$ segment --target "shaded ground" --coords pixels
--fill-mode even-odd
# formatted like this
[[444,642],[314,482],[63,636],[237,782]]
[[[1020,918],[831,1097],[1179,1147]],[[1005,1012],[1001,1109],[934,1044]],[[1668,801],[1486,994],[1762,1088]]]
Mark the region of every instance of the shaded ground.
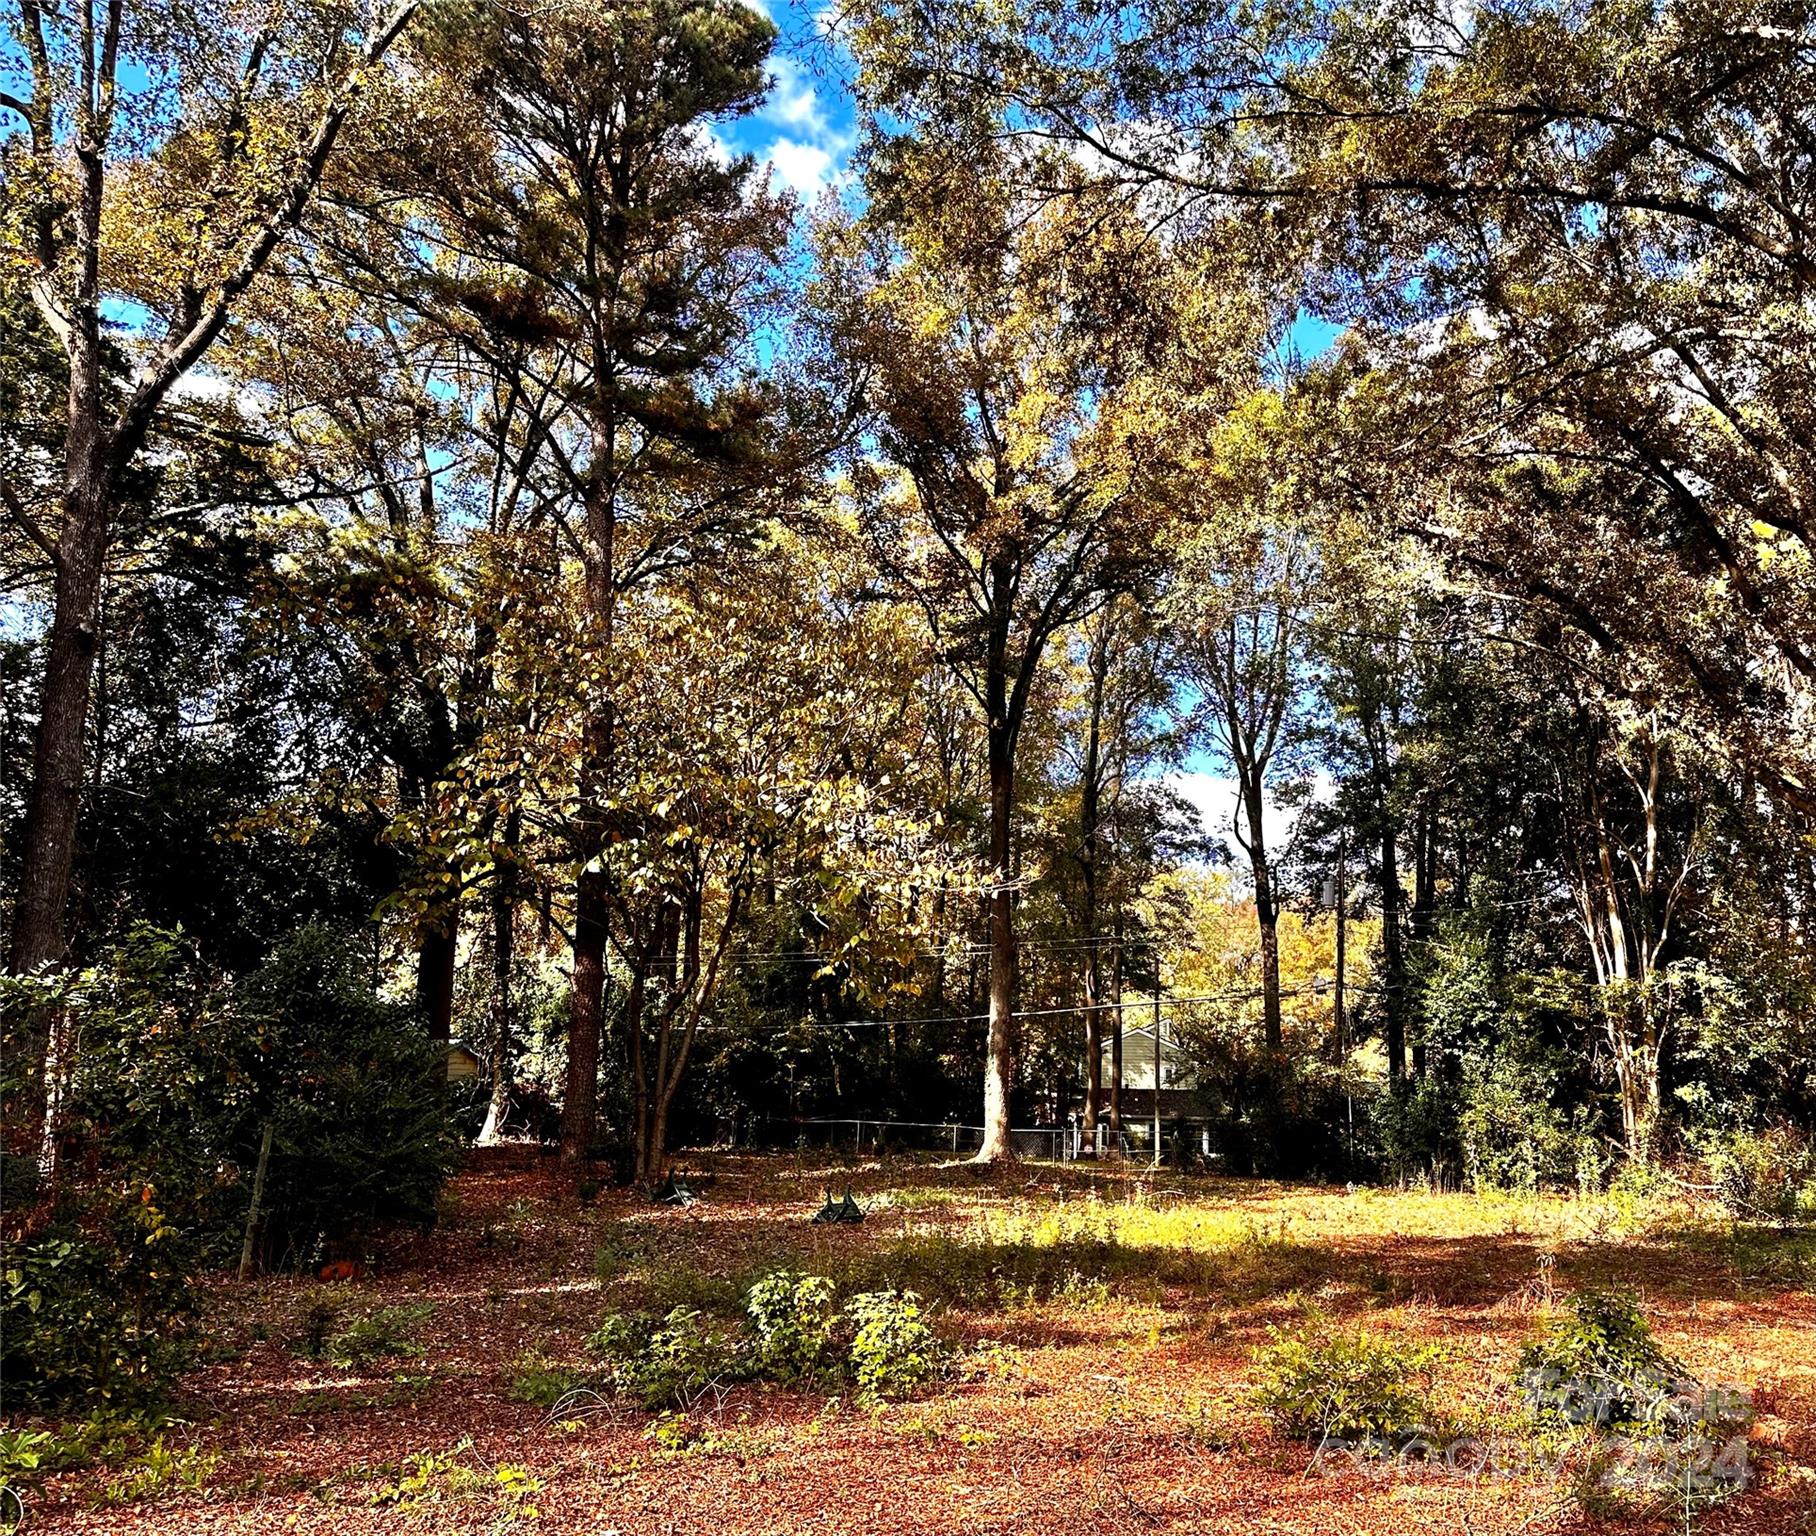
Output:
[[[119,1465],[60,1474],[33,1493],[27,1531],[521,1531],[662,1536],[817,1533],[1282,1532],[1351,1536],[1683,1530],[1683,1510],[1577,1492],[1570,1474],[1483,1476],[1324,1462],[1271,1432],[1247,1402],[1250,1355],[1270,1327],[1302,1327],[1307,1306],[1445,1347],[1439,1394],[1460,1422],[1519,1433],[1512,1365],[1549,1296],[1586,1284],[1624,1283],[1642,1293],[1663,1344],[1706,1380],[1745,1384],[1759,1413],[1747,1449],[1754,1477],[1748,1492],[1693,1516],[1698,1530],[1816,1536],[1816,1258],[1807,1239],[1741,1232],[1682,1213],[1591,1202],[1394,1194],[1027,1167],[991,1175],[909,1162],[833,1165],[823,1157],[701,1157],[705,1203],[671,1210],[608,1189],[587,1209],[551,1163],[509,1148],[481,1156],[452,1187],[437,1231],[391,1241],[351,1287],[291,1279],[215,1289],[207,1313],[210,1360],[187,1379],[166,1445],[204,1458],[192,1489],[175,1476],[135,1492]],[[936,1305],[938,1330],[958,1348],[954,1375],[921,1397],[871,1412],[825,1394],[744,1384],[677,1425],[625,1406],[562,1421],[511,1395],[526,1362],[575,1363],[605,1309],[683,1305],[733,1313],[749,1278],[780,1266],[827,1274],[853,1286],[910,1285]],[[342,1321],[382,1306],[428,1303],[414,1354],[348,1370],[297,1353],[315,1308]],[[808,1225],[824,1189],[850,1180],[872,1214],[857,1228]],[[404,1460],[432,1451],[460,1470],[397,1495]]]

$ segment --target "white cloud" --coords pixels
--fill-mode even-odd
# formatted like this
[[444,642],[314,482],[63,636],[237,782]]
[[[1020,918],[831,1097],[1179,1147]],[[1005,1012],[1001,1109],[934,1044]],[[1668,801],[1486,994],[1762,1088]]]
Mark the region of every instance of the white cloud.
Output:
[[704,124],[696,124],[692,129],[701,147],[721,166],[729,166],[734,157],[733,151],[722,135],[711,126]]
[[[1238,785],[1234,778],[1205,772],[1178,771],[1167,776],[1167,784],[1197,809],[1202,829],[1224,842],[1240,873],[1246,873],[1246,856],[1236,842],[1234,828],[1239,805]],[[1277,856],[1287,845],[1298,810],[1284,808],[1270,800],[1263,808],[1263,831],[1271,856]],[[1313,786],[1313,800],[1325,802],[1334,794],[1334,785],[1327,775],[1319,772]]]
[[778,138],[769,148],[767,155],[773,177],[808,201],[816,197],[820,190],[831,183],[838,169],[834,155],[818,145],[798,142],[789,138]]
[[844,25],[848,18],[847,8],[838,2],[823,6],[814,13],[814,26],[816,36],[842,50],[848,47]]
[[828,134],[828,120],[819,99],[817,87],[799,63],[788,55],[776,55],[771,59],[774,85],[759,114],[766,120],[814,139],[821,139]]

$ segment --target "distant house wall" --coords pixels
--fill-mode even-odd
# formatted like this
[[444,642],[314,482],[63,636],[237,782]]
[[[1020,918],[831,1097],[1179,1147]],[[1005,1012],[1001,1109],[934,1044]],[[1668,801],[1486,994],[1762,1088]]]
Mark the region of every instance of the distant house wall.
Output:
[[[1125,1024],[1122,1046],[1124,1103],[1126,1110],[1132,1090],[1150,1094],[1155,1087],[1154,1030],[1152,1022],[1137,1026]],[[1160,1066],[1160,1085],[1163,1096],[1163,1113],[1167,1097],[1175,1090],[1187,1095],[1198,1086],[1197,1067],[1177,1037],[1163,1022],[1161,1030]],[[1110,1042],[1106,1039],[1102,1047],[1103,1080],[1107,1086],[1112,1077],[1112,1054]]]

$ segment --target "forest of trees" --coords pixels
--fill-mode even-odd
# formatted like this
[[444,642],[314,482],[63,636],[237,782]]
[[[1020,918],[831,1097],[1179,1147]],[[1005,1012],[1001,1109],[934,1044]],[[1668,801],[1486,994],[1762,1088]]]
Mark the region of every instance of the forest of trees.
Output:
[[[0,897],[7,922],[4,1095],[8,1241],[31,1241],[85,1200],[84,1231],[164,1218],[237,1251],[254,1178],[270,1211],[259,1262],[315,1262],[341,1218],[419,1212],[455,1153],[437,1101],[442,1048],[460,1043],[481,1063],[460,1136],[546,1136],[567,1161],[653,1183],[680,1147],[839,1117],[973,1126],[981,1162],[1013,1156],[1010,1129],[1080,1117],[1085,1155],[1120,1145],[1125,1039],[1157,998],[1194,1072],[1191,1143],[1239,1172],[1572,1187],[1757,1145],[1816,1113],[1816,28],[1797,5],[1476,4],[865,0],[779,23],[745,0],[8,1],[0,74]],[[854,113],[851,159],[816,199],[797,195],[740,139],[787,67]]]

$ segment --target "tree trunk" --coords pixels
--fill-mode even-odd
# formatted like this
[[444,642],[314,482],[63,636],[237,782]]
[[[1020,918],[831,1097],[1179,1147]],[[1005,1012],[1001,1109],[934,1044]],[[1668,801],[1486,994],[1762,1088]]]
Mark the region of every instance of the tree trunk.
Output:
[[99,600],[107,536],[109,480],[97,461],[78,472],[72,469],[53,591],[53,617],[48,635],[19,884],[9,958],[9,970],[19,975],[62,963],[67,950],[66,918],[81,794],[91,685],[98,640]]
[[[1415,825],[1414,870],[1414,892],[1409,918],[1410,937],[1416,953],[1431,940],[1435,914],[1436,846],[1434,795],[1428,793],[1421,798]],[[1421,1026],[1419,1037],[1412,1042],[1412,1073],[1422,1080],[1427,1072],[1427,1045]]]
[[1004,679],[992,668],[988,754],[990,789],[990,857],[993,887],[989,902],[990,946],[988,1016],[988,1036],[984,1080],[983,1140],[975,1161],[986,1163],[1012,1159],[1008,1132],[1014,1064],[1013,1000],[1016,971],[1013,924],[1013,894],[1010,884],[1010,840],[1013,788],[1013,765],[1010,733],[1006,719]]
[[640,1183],[648,1179],[650,1098],[642,1031],[647,982],[647,947],[639,950],[628,984],[624,1005],[624,1032],[633,1098],[631,1120],[632,1148],[635,1161],[634,1176]]
[[1246,845],[1251,864],[1261,957],[1265,1047],[1270,1051],[1280,1051],[1283,1045],[1277,905],[1266,848],[1262,783],[1258,775],[1245,772],[1240,776],[1243,810],[1248,827]]
[[1123,981],[1122,939],[1124,926],[1119,902],[1116,906],[1112,954],[1111,1001],[1111,1069],[1108,1098],[1109,1134],[1112,1149],[1120,1155],[1122,1126],[1122,1093],[1124,1077],[1124,1041],[1122,999]]
[[[77,401],[99,390],[95,364],[78,365],[81,349],[72,349],[71,414],[63,524],[59,541],[38,726],[8,969],[18,976],[62,965],[68,950],[66,916],[72,880],[92,678],[98,642],[99,609],[113,478],[98,424],[99,398]],[[66,1009],[56,1006],[45,1019],[39,1152],[40,1174],[48,1186],[56,1183],[65,1101],[74,1063],[75,1032]]]
[[425,1017],[429,1039],[444,1044],[450,1040],[458,940],[458,907],[450,902],[445,911],[433,918],[419,945],[416,987],[417,1001]]
[[1381,943],[1384,966],[1386,1043],[1389,1084],[1398,1084],[1406,1078],[1405,1008],[1406,978],[1399,923],[1401,895],[1397,864],[1397,838],[1383,798],[1381,828]]
[[1087,953],[1084,974],[1085,1005],[1084,1030],[1085,1074],[1080,1147],[1081,1156],[1098,1156],[1098,1122],[1102,1098],[1102,967],[1096,944],[1098,913],[1098,854],[1100,839],[1101,722],[1108,658],[1106,621],[1094,638],[1091,651],[1091,706],[1080,788],[1081,936]]
[[592,684],[599,694],[591,702],[584,732],[579,797],[580,849],[584,861],[576,889],[567,1073],[560,1142],[562,1159],[575,1162],[586,1157],[593,1141],[597,1108],[597,1084],[611,895],[601,863],[607,836],[604,802],[612,780],[615,733],[610,692],[615,613],[615,487],[609,477],[615,472],[615,434],[609,409],[595,418],[592,435],[592,467],[586,494],[585,596],[598,650]]
[[[514,858],[506,858],[496,870],[492,896],[493,945],[493,978],[491,1048],[491,1090],[486,1118],[477,1139],[480,1146],[496,1145],[503,1139],[515,1069],[514,1013],[511,990],[514,955],[514,935],[518,896],[518,870]],[[519,814],[514,809],[506,823],[506,845],[515,848],[520,825]]]
[[597,1083],[606,968],[608,901],[605,874],[596,868],[580,875],[576,893],[567,1065],[559,1150],[564,1161],[580,1161],[588,1156],[594,1140],[597,1106]]

